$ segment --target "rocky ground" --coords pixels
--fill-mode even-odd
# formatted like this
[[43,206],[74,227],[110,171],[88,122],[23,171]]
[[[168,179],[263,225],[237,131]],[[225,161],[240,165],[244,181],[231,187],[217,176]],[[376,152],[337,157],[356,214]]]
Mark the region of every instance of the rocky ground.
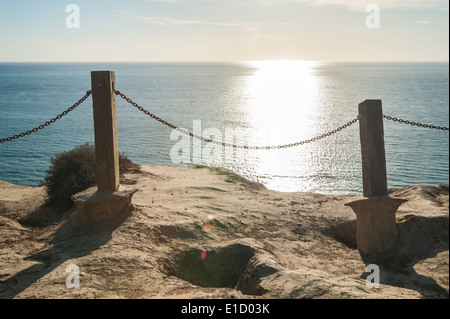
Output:
[[[133,196],[133,210],[104,223],[84,225],[74,209],[65,212],[57,212],[43,206],[46,194],[44,186],[30,188],[0,182],[0,298],[284,298],[449,298],[449,194],[447,185],[429,186],[415,185],[390,191],[390,197],[407,199],[397,213],[399,241],[395,249],[375,259],[357,250],[355,214],[345,204],[362,196],[331,196],[308,193],[282,193],[265,189],[262,185],[248,181],[224,169],[199,167],[159,167],[141,166],[140,170],[127,174],[120,183],[125,187],[140,189]],[[378,264],[382,281],[379,288],[367,288],[366,279],[370,272],[365,269],[370,264]],[[69,265],[76,265],[80,273],[79,288],[68,288],[65,281],[71,274]]]

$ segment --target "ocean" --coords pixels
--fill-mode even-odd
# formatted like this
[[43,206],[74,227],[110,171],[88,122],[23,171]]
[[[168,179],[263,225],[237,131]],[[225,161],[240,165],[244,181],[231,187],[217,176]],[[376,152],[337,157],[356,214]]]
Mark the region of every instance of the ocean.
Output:
[[[8,137],[31,129],[56,116],[80,99],[90,87],[90,72],[94,70],[115,70],[116,88],[149,111],[172,124],[220,141],[234,141],[238,144],[253,146],[289,144],[319,136],[353,120],[358,114],[358,104],[367,99],[382,99],[384,114],[411,121],[449,127],[449,63],[335,63],[300,61],[260,61],[236,63],[27,63],[0,63],[0,138]],[[117,111],[119,151],[138,164],[161,166],[181,166],[197,164],[225,167],[251,180],[260,182],[270,189],[286,192],[312,192],[335,195],[342,194],[362,194],[361,156],[358,123],[318,141],[295,147],[271,150],[233,150],[195,141],[154,120],[117,97]],[[88,99],[66,116],[40,131],[16,140],[0,143],[0,180],[27,186],[42,184],[52,156],[87,142],[94,143],[92,99]],[[388,188],[402,187],[414,184],[436,185],[449,183],[449,131],[433,130],[385,120],[384,125]]]

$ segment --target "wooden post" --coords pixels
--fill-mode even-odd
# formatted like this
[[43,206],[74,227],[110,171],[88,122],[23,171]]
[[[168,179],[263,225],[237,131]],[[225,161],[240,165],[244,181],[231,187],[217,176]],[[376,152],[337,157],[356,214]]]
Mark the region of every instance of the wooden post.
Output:
[[381,100],[367,100],[359,104],[360,139],[361,143],[363,182],[363,195],[368,198],[347,203],[344,205],[351,207],[357,216],[357,228],[356,237],[359,250],[365,253],[373,254],[384,253],[395,247],[398,237],[398,233],[395,215],[400,205],[407,201],[406,200],[397,198],[391,198],[388,196],[384,139],[382,104]]
[[362,158],[363,190],[364,197],[381,196],[388,196],[386,168],[383,121],[382,104],[382,100],[367,100],[359,104],[360,128],[360,135]]
[[91,76],[93,107],[95,140],[96,156],[96,169],[98,192],[111,191],[117,191],[119,187],[119,167],[118,144],[117,133],[116,110],[116,102],[114,90],[115,82],[115,73],[112,71],[92,71]]
[[131,202],[133,194],[137,192],[137,189],[125,189],[119,185],[119,163],[117,131],[115,89],[115,73],[112,71],[92,71],[91,76],[95,140],[97,187],[93,187],[76,194],[71,197],[77,208],[77,212],[80,217],[82,222],[88,224],[101,222],[112,218],[120,214],[129,212],[132,208]]

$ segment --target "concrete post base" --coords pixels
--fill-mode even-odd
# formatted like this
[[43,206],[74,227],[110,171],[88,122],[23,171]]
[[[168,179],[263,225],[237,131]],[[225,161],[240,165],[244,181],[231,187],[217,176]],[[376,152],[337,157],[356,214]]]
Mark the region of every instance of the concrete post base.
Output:
[[407,201],[403,199],[396,199],[388,197],[375,197],[355,201],[345,204],[353,209],[357,217],[357,234],[356,234],[358,249],[365,253],[373,254],[385,252],[394,247],[398,239],[398,234],[395,214],[400,205]]
[[127,211],[131,208],[131,201],[133,194],[137,192],[137,189],[128,190],[124,190],[119,187],[119,190],[114,192],[98,192],[97,187],[93,187],[72,196],[72,200],[75,204],[79,215],[82,222],[86,224],[94,223],[104,221]]

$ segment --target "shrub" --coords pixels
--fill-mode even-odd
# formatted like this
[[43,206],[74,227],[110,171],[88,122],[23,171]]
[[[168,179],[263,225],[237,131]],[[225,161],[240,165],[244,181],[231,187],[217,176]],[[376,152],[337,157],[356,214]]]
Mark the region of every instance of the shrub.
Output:
[[[45,182],[47,190],[47,206],[62,209],[67,209],[72,206],[71,196],[86,189],[96,185],[96,163],[95,146],[91,144],[87,143],[75,148],[69,151],[55,154],[51,159],[51,164],[49,168],[46,172]],[[119,154],[119,171],[122,174],[139,167],[122,154]]]

